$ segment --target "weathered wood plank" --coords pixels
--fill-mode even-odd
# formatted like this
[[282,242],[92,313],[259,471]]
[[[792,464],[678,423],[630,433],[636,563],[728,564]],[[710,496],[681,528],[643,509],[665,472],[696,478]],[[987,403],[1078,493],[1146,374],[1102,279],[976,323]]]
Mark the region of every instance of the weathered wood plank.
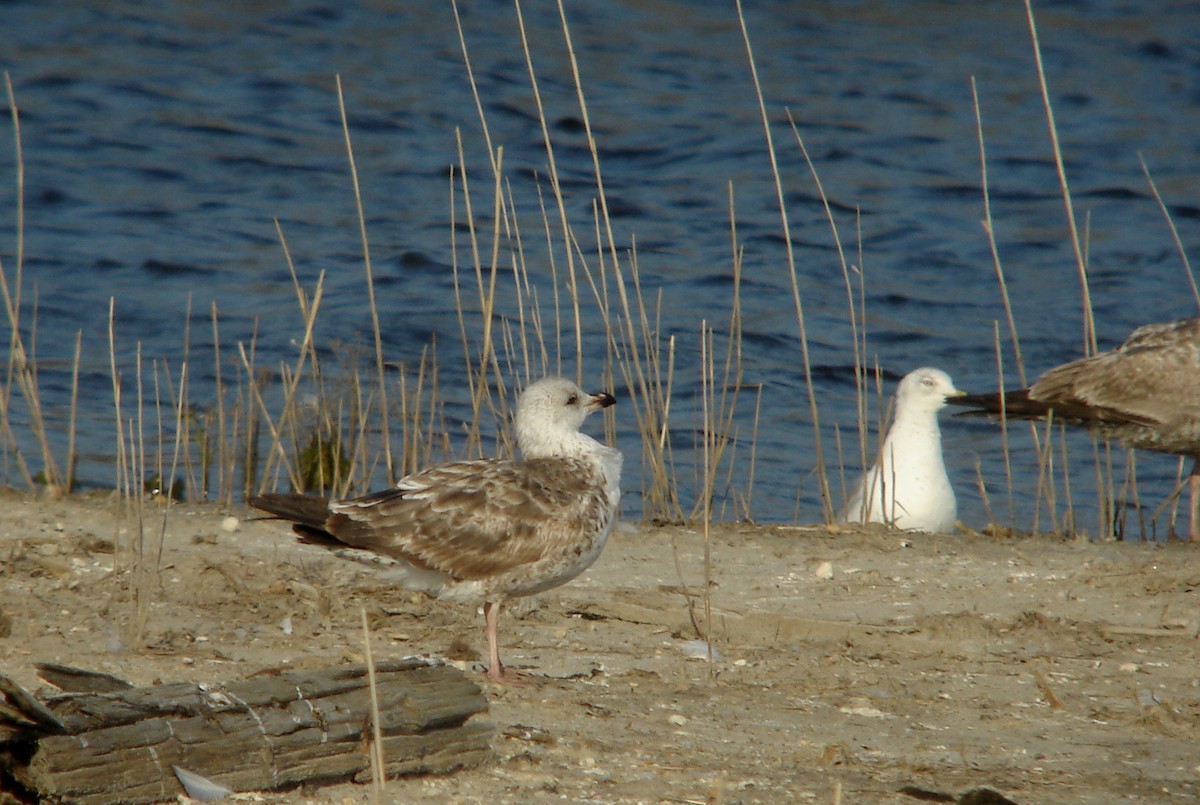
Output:
[[[64,694],[37,704],[60,722],[66,734],[25,733],[23,745],[0,746],[1,759],[11,779],[43,798],[84,805],[109,802],[144,803],[173,799],[183,791],[171,767],[177,765],[236,791],[280,789],[306,783],[370,779],[368,744],[372,738],[370,693],[364,666],[346,666],[308,671],[291,671],[218,685],[173,684],[99,692]],[[481,689],[454,668],[412,660],[380,664],[375,671],[387,775],[442,772],[480,764],[490,758],[491,725],[469,719],[487,708]]]

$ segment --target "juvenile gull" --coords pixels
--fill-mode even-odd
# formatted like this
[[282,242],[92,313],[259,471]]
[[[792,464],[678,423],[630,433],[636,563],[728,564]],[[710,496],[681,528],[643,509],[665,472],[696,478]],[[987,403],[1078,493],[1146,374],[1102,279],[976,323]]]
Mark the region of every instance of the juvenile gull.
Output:
[[1194,461],[1190,476],[1189,539],[1200,540],[1200,331],[1200,317],[1172,322],[1149,324],[1137,329],[1116,349],[1060,365],[1045,372],[1030,388],[961,397],[951,402],[973,408],[966,414],[1003,414],[1012,419],[1041,419],[1052,413],[1055,420],[1086,427],[1102,436],[1117,439],[1130,447],[1191,457]]
[[577,577],[600,555],[617,515],[622,454],[578,430],[589,413],[615,404],[611,393],[587,394],[567,378],[549,377],[530,385],[518,399],[514,423],[521,460],[485,459],[453,462],[423,470],[401,479],[394,488],[342,502],[295,494],[269,494],[250,499],[249,504],[291,522],[303,541],[334,548],[362,549],[397,561],[399,585],[444,599],[483,603],[489,652],[488,677],[497,682],[512,682],[499,658],[497,627],[500,608],[507,599],[543,592]]
[[901,380],[897,390],[893,419],[876,462],[855,485],[838,517],[839,522],[885,522],[901,529],[932,532],[948,532],[953,530],[957,515],[955,494],[948,478],[943,460],[937,414],[950,397],[961,395],[946,372],[926,367],[912,371]]

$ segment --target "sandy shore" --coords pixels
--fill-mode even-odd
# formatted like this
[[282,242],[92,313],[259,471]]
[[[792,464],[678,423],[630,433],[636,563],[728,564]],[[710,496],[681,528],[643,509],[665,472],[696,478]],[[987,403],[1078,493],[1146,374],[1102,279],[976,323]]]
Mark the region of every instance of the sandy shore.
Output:
[[[165,681],[221,682],[241,678],[265,667],[309,667],[361,660],[360,607],[365,607],[375,630],[376,656],[447,655],[485,686],[496,731],[494,764],[448,776],[390,781],[387,799],[398,802],[915,803],[906,786],[958,795],[985,786],[1020,804],[1179,802],[1200,799],[1200,554],[1189,544],[1068,543],[1052,538],[904,535],[886,531],[722,525],[711,533],[714,661],[698,656],[693,617],[703,618],[703,534],[697,529],[623,524],[594,568],[579,579],[501,617],[502,652],[508,664],[526,671],[537,684],[518,689],[487,686],[477,656],[484,649],[482,617],[465,605],[439,603],[383,585],[369,570],[293,542],[285,526],[208,506],[177,504],[168,516],[161,575],[140,641],[130,639],[129,575],[113,575],[114,544],[126,544],[135,525],[104,495],[49,500],[0,492],[0,664],[19,683],[38,689],[34,662],[53,661],[111,673],[138,684]],[[340,786],[261,795],[267,803],[366,803],[369,788]],[[147,518],[148,545],[156,546],[163,512],[154,507]],[[222,528],[230,514],[241,519],[235,531]]]

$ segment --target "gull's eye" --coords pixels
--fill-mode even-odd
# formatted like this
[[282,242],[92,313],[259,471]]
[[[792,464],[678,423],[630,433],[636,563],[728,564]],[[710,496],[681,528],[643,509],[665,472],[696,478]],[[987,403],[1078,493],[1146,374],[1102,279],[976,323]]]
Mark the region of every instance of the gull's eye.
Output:
[[578,402],[578,395],[572,393],[567,400],[567,406],[575,406]]

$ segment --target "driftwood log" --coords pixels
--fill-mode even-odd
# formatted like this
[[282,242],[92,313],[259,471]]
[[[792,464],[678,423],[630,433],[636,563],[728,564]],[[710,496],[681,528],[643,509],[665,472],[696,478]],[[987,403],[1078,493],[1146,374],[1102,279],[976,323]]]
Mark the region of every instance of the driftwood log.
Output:
[[[0,801],[44,801],[90,805],[104,803],[149,803],[173,799],[184,792],[173,767],[178,767],[234,791],[273,790],[301,785],[371,780],[369,745],[373,735],[371,698],[366,667],[359,665],[304,671],[285,671],[220,685],[173,683],[135,689],[112,677],[55,666],[39,666],[44,678],[73,691],[38,700],[0,675],[0,795]],[[480,688],[455,668],[412,659],[378,664],[375,673],[386,776],[419,773],[442,773],[479,764],[490,758],[491,725],[470,718],[488,707]]]

